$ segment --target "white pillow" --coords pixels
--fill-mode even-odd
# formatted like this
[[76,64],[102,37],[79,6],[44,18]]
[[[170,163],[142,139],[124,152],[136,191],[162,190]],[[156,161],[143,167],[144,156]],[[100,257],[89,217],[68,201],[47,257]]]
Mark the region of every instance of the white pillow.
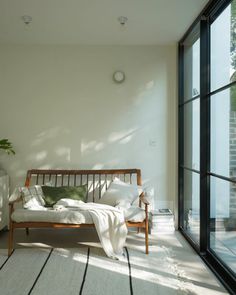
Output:
[[9,198],[9,202],[13,202],[17,201],[21,199],[21,193],[19,189],[19,187],[16,187],[12,193]]
[[[43,198],[43,193],[42,189],[40,185],[34,185],[36,186],[26,187],[16,187],[13,192],[9,198],[9,202],[14,202],[22,199],[23,200],[24,208],[28,209],[32,207],[43,206],[45,205],[45,202]],[[44,184],[44,185],[48,186],[52,186],[52,182],[51,181]]]
[[43,198],[43,193],[42,189],[40,185],[34,185],[36,186],[26,187],[20,187],[19,190],[22,195],[23,203],[23,207],[26,209],[32,209],[36,207],[43,206],[45,205],[45,202]]
[[102,198],[97,202],[101,204],[106,204],[112,206],[118,206],[122,208],[129,208],[133,202],[137,199],[142,192],[142,190],[141,186],[126,183],[117,178],[115,178],[107,190],[102,197]]

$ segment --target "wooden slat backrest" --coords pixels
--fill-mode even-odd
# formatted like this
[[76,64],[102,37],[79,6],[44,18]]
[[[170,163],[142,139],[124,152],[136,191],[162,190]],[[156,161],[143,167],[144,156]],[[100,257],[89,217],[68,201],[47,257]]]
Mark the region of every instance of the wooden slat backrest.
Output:
[[101,198],[102,194],[107,190],[111,181],[116,177],[120,178],[123,181],[129,183],[135,183],[138,185],[142,185],[141,174],[141,169],[117,169],[95,170],[57,170],[37,169],[33,169],[27,171],[25,186],[28,186],[36,184],[44,185],[50,182],[54,186],[76,186],[84,184],[87,184],[88,192],[87,197],[88,201],[94,201]]

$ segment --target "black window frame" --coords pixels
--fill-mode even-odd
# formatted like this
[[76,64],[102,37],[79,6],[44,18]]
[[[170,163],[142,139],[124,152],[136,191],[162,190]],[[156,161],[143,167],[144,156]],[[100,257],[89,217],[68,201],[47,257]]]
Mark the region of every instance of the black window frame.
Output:
[[[234,179],[225,177],[211,172],[210,167],[210,98],[211,96],[236,84],[236,80],[213,91],[210,88],[210,26],[223,11],[233,0],[211,0],[206,6],[187,31],[179,42],[178,47],[178,78],[179,116],[178,123],[179,125],[178,132],[179,141],[178,146],[179,150],[178,155],[178,204],[179,202],[178,212],[179,230],[195,250],[216,275],[218,278],[231,294],[236,294],[236,275],[214,252],[210,247],[210,177],[212,176],[236,183]],[[183,166],[184,153],[183,149],[184,135],[184,105],[197,98],[200,98],[200,241],[199,246],[184,229],[184,198],[183,194],[184,186],[184,169],[187,168]],[[184,47],[184,41],[192,32],[195,27],[200,22],[200,94],[188,100],[184,100],[184,81],[183,77],[184,73],[183,61]],[[198,173],[193,169],[187,169]]]

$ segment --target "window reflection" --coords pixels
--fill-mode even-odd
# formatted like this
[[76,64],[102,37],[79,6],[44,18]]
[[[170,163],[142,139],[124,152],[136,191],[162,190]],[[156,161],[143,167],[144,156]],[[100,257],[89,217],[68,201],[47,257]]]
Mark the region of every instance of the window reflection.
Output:
[[192,98],[200,94],[200,40],[199,36],[200,32],[200,29],[199,22],[196,27],[194,29],[191,35],[185,40],[184,45],[184,82],[185,80],[184,87],[184,100],[187,100]]
[[222,260],[236,273],[236,207],[236,184],[215,177],[211,177],[211,204],[210,227],[210,247],[219,257]]
[[215,90],[236,80],[236,16],[236,1],[233,1],[232,4],[227,7],[211,26],[211,91]]
[[190,168],[197,170],[201,169],[200,168],[200,133],[200,103],[199,99],[197,99],[184,105],[184,166]]
[[[236,179],[236,86],[232,86],[211,96],[211,171],[220,177],[211,177],[210,186],[210,247],[223,262],[236,273],[236,184],[226,179],[219,178],[222,176],[227,178]],[[211,26],[211,91],[216,90],[236,80],[236,1],[234,0],[221,14],[214,22]]]
[[199,185],[200,179],[199,174],[186,170],[185,169],[184,176],[184,228],[191,237],[198,243],[199,243],[200,221],[200,196],[199,189],[200,189]]

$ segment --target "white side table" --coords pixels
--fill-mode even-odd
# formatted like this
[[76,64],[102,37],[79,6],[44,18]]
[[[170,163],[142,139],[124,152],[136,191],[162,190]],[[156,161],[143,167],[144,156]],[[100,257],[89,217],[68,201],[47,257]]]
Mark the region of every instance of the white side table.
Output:
[[9,212],[8,208],[9,190],[9,177],[4,171],[0,171],[0,230],[1,230],[6,227],[8,227],[8,220]]

